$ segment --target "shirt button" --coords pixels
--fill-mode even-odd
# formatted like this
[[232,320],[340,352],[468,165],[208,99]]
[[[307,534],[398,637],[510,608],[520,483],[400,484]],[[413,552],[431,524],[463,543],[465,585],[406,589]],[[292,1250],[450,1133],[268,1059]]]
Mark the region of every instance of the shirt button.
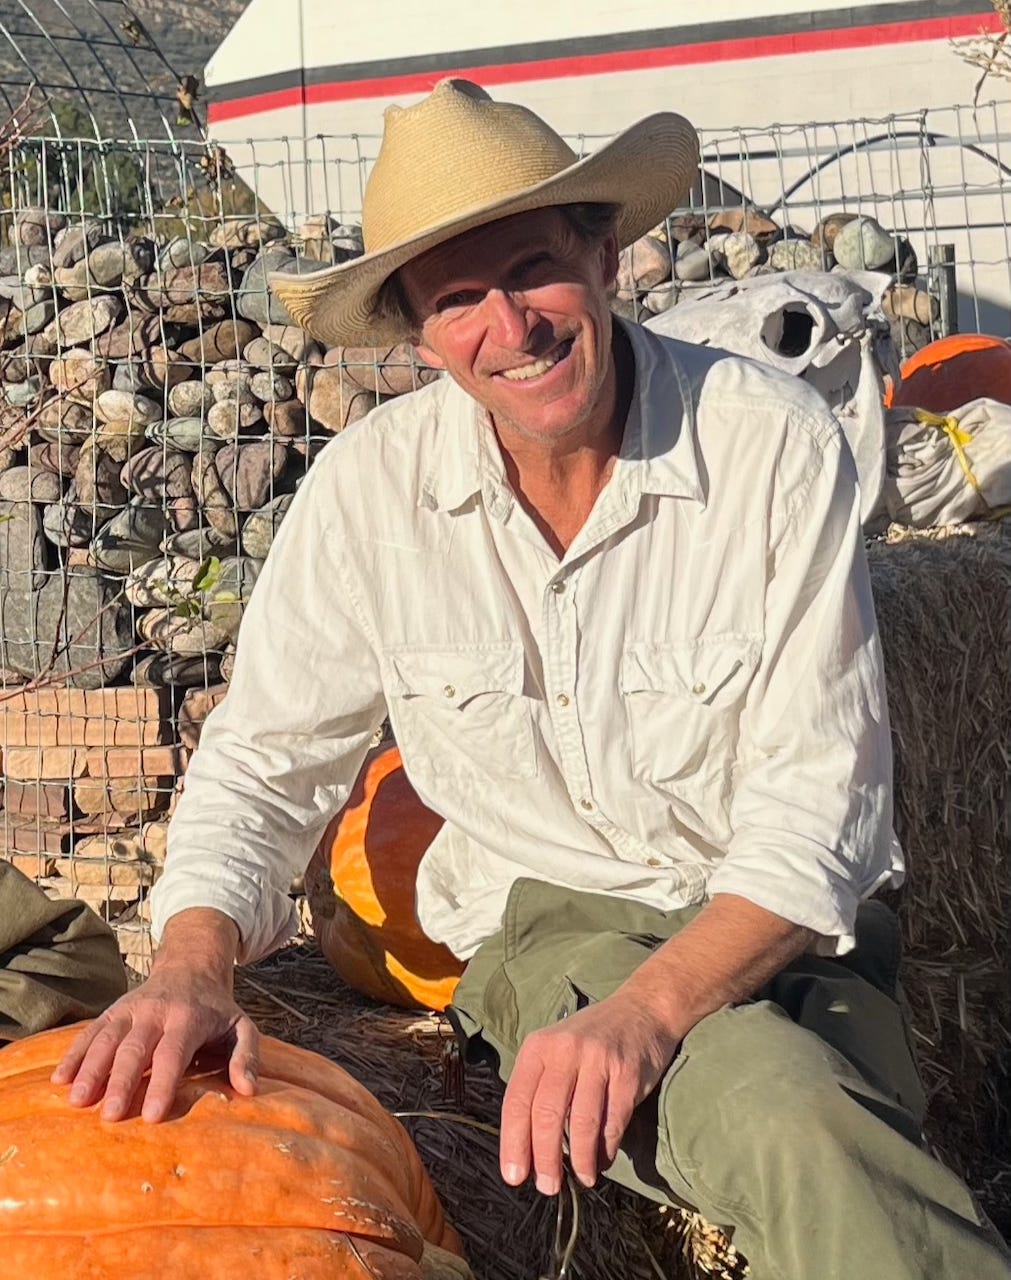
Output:
[[692,693],[698,696],[703,695],[706,691],[706,685],[702,682],[698,682],[692,686]]
[[652,868],[659,868],[662,864],[660,859],[655,857],[649,857],[646,861],[646,865]]
[[584,798],[580,800],[580,805],[583,810],[590,811],[594,808],[593,802],[590,799]]
[[557,694],[556,702],[561,707],[565,707],[569,705],[570,700],[568,696],[563,693]]
[[443,692],[446,697],[451,698],[455,696],[456,692],[455,687],[449,684],[447,684],[444,688]]
[[567,586],[564,581],[556,581],[551,584],[551,589],[554,594],[563,594]]

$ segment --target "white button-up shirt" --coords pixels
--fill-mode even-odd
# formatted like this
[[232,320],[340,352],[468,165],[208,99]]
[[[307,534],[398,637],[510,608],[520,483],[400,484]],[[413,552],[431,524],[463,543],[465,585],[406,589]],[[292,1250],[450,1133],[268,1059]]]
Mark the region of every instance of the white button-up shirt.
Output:
[[857,903],[902,870],[891,826],[891,755],[880,650],[862,541],[854,467],[835,421],[815,391],[757,364],[629,327],[637,378],[621,452],[586,524],[559,559],[509,487],[494,431],[482,409],[448,378],[382,406],[327,446],[302,485],[273,546],[244,619],[230,692],[207,722],[169,832],[168,866],[152,898],[156,936],[172,914],[193,906],[217,907],[238,923],[244,962],[262,956],[291,934],[295,917],[287,886],[304,868],[329,818],[345,802],[375,730],[388,715],[411,781],[424,801],[447,819],[419,869],[418,916],[428,933],[466,958],[497,928],[510,885],[521,875],[673,908],[731,892],[819,933],[829,953],[851,948]]

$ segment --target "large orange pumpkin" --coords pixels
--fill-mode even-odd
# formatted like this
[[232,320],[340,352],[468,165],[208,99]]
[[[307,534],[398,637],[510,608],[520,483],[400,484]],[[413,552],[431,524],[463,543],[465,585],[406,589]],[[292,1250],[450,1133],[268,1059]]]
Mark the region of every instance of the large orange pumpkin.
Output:
[[931,343],[910,357],[902,366],[900,382],[892,390],[886,401],[888,405],[923,408],[938,414],[946,414],[975,399],[984,397],[1011,405],[1011,344],[998,337],[974,334],[955,334]]
[[340,1068],[317,1055],[270,1038],[262,1039],[260,1087],[252,1099],[234,1093],[221,1059],[188,1070],[168,1119],[156,1125],[141,1120],[137,1100],[127,1118],[113,1125],[100,1120],[99,1107],[71,1108],[65,1087],[51,1085],[49,1076],[81,1025],[39,1034],[0,1050],[0,1252],[5,1275],[34,1280],[163,1280],[236,1280],[247,1275],[258,1280],[418,1280],[469,1274],[458,1256],[447,1259],[440,1249],[459,1256],[460,1240],[448,1223],[409,1136],[364,1087]]
[[444,821],[421,802],[406,776],[398,749],[385,745],[370,752],[345,808],[331,823],[307,870],[306,887],[314,931],[324,954],[347,985],[375,999],[400,1006],[442,1010],[450,1001],[464,965],[444,946],[429,939],[420,926],[415,912],[415,887],[419,864]]

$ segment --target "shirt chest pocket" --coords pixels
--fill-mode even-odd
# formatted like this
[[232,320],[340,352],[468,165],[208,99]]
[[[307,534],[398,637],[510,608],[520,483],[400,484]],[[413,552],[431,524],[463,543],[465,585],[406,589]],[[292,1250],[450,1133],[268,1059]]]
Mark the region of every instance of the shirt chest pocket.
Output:
[[494,778],[526,778],[536,776],[532,699],[523,696],[525,664],[522,643],[512,642],[441,648],[403,648],[386,652],[385,659],[388,707],[396,738],[411,775],[442,780],[476,772]]
[[722,634],[695,640],[629,644],[622,654],[620,685],[627,714],[635,777],[657,784],[673,784],[679,791],[695,787],[728,786],[738,741],[741,712],[747,691],[757,666],[760,649],[758,638],[733,634]]

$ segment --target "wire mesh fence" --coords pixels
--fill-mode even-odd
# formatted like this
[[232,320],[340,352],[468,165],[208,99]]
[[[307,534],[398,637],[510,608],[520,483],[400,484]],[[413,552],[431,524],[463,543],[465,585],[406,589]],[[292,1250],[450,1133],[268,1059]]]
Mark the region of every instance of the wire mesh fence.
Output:
[[[147,899],[164,861],[167,823],[204,719],[227,690],[243,608],[294,492],[326,441],[385,401],[438,376],[407,347],[326,350],[296,327],[267,288],[268,271],[310,271],[361,254],[361,195],[380,141],[377,136],[209,140],[202,134],[189,78],[177,76],[126,4],[18,5],[0,24],[7,119],[0,128],[0,739],[3,791],[0,852],[54,894],[82,897],[114,923],[129,963],[143,971],[151,960]],[[703,170],[687,203],[623,258],[615,309],[638,319],[679,304],[716,283],[790,269],[872,268],[888,274],[893,337],[904,352],[955,326],[1006,333],[1011,302],[1007,207],[1011,139],[997,106],[853,121],[702,132]],[[878,241],[857,237],[859,262],[845,257],[838,235],[856,213],[877,220]],[[594,150],[602,138],[569,139],[579,155]]]

